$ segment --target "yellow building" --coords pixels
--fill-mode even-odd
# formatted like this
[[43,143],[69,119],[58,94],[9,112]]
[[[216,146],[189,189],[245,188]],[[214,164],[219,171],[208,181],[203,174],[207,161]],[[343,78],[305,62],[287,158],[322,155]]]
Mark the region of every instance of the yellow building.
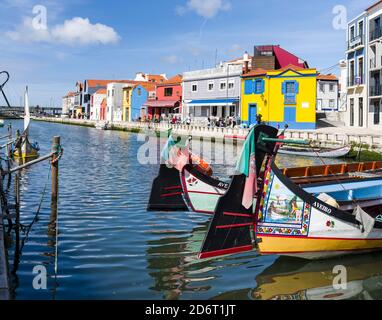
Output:
[[131,120],[131,104],[133,88],[134,87],[131,86],[123,88],[123,96],[122,109],[123,107],[122,120],[125,122],[130,122]]
[[258,116],[261,116],[262,121],[276,127],[278,126],[282,127],[286,124],[292,129],[316,129],[316,117],[317,73],[316,69],[305,69],[291,65],[282,69],[269,71],[261,69],[253,70],[243,74],[242,79],[241,120],[249,125],[256,124]]

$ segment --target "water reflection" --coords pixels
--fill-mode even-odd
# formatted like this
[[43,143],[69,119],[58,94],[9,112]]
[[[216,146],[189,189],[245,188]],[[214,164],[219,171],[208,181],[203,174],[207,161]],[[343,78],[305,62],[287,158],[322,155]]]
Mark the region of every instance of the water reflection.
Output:
[[[312,261],[310,262],[298,259],[281,257],[270,267],[256,277],[258,287],[252,291],[251,296],[254,299],[269,300],[317,300],[374,299],[382,299],[382,254],[368,254],[324,261]],[[346,289],[334,289],[333,284],[334,277],[338,274],[333,274],[333,268],[339,265],[345,266],[347,273],[347,278]]]

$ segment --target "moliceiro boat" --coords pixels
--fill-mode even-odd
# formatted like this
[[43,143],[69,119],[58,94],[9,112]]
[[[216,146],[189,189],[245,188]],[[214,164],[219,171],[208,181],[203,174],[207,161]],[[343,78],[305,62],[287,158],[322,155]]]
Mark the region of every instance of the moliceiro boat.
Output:
[[[201,158],[193,154],[188,150],[188,146],[180,146],[174,142],[171,135],[162,153],[162,164],[161,164],[158,177],[154,180],[148,206],[148,210],[153,211],[157,210],[162,211],[191,211],[210,214],[213,214],[217,203],[220,197],[225,194],[230,185],[231,180],[228,176],[226,182],[213,177],[213,172],[210,166]],[[256,145],[251,141],[255,138],[266,137],[277,138],[278,130],[272,127],[264,125],[258,125],[252,129],[254,134],[248,136],[246,142],[254,146],[253,153],[257,155],[256,160],[256,176],[259,176],[262,164],[267,153],[264,149],[267,143],[260,143]],[[276,145],[272,141],[271,146]],[[171,158],[168,153],[172,154]]]
[[[248,177],[244,174],[235,176],[227,192],[219,200],[209,230],[202,247],[200,258],[205,258],[254,250],[255,246],[264,255],[274,254],[298,257],[308,259],[318,259],[357,253],[382,250],[382,179],[380,163],[358,164],[358,169],[370,169],[371,173],[354,172],[348,173],[346,179],[331,174],[332,180],[312,183],[309,187],[302,186],[300,182],[291,180],[291,172],[279,169],[275,163],[275,155],[269,158],[257,198],[252,208],[248,209],[243,206],[242,200],[245,196],[245,181]],[[349,165],[338,165],[332,169],[336,169],[344,175]],[[331,168],[327,165],[327,174]]]
[[[40,148],[37,142],[31,143],[29,140],[29,132],[31,120],[30,114],[29,103],[28,90],[28,86],[25,91],[25,97],[24,101],[25,105],[24,126],[24,130],[16,143],[16,149],[13,154],[14,158],[18,159],[22,159],[25,161],[33,160],[39,157],[39,152]],[[21,156],[17,150],[17,148],[20,143],[21,145]]]

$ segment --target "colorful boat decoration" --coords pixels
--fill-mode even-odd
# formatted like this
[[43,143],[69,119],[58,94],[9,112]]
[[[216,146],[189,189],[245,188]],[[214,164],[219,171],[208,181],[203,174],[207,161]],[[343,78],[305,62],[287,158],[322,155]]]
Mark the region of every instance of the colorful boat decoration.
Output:
[[16,147],[16,149],[13,154],[15,159],[22,159],[25,161],[29,161],[35,159],[39,157],[39,151],[40,149],[37,142],[31,143],[29,140],[29,132],[31,120],[30,114],[29,103],[28,90],[28,86],[25,91],[25,98],[24,102],[25,104],[24,127],[24,131],[21,135],[21,140],[18,142],[21,143],[21,150],[22,154],[20,158],[19,152],[18,152]]
[[[188,150],[184,150],[185,153],[190,153],[189,161],[180,169],[168,164],[162,164],[160,170],[158,177],[154,180],[150,197],[148,208],[151,211],[159,210],[168,211],[193,211],[202,213],[213,214],[214,210],[219,199],[228,189],[231,181],[222,181],[212,177],[212,170],[203,160],[189,152]],[[259,125],[253,129],[257,138],[262,137],[269,137],[276,138],[278,133],[278,129],[264,125]],[[266,152],[261,149],[263,144],[258,144],[256,151],[257,159],[256,167],[259,174]],[[170,193],[168,188],[173,188],[176,192]]]
[[[219,199],[212,222],[199,257],[204,258],[253,250],[255,243],[261,254],[266,255],[272,254],[291,256],[309,259],[318,259],[357,253],[382,250],[382,196],[371,192],[372,188],[378,188],[382,183],[381,176],[368,177],[366,182],[359,182],[357,178],[345,181],[335,180],[328,184],[317,184],[304,188],[292,180],[288,175],[288,170],[279,170],[272,156],[265,172],[260,194],[252,210],[245,209],[239,201],[244,192],[243,182],[244,176],[236,176],[226,194]],[[380,163],[358,164],[358,167],[380,170]],[[353,193],[359,198],[354,200]]]
[[309,157],[334,158],[339,158],[344,157],[349,154],[351,150],[351,146],[345,146],[338,148],[331,149],[329,148],[308,148],[289,146],[285,146],[281,148],[280,147],[279,153],[282,154]]

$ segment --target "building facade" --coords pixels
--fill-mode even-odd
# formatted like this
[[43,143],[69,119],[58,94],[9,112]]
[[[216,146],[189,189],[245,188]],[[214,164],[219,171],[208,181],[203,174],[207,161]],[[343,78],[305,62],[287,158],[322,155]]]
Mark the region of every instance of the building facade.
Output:
[[292,65],[286,67],[278,70],[269,71],[262,69],[252,70],[243,74],[242,79],[242,89],[241,120],[250,126],[255,125],[260,117],[262,121],[274,126],[282,127],[286,124],[293,129],[316,129],[316,123],[317,69],[307,69]]
[[74,92],[70,92],[62,98],[62,114],[65,115],[71,115],[71,114],[73,111],[75,103],[75,97],[76,93]]
[[345,118],[345,123],[347,126],[360,127],[366,127],[368,122],[364,120],[367,118],[368,92],[368,62],[367,46],[368,38],[367,13],[365,12],[348,23],[347,40],[347,49],[346,53],[347,63],[347,75],[348,79],[347,84],[347,110]]
[[317,77],[317,112],[339,112],[339,81],[336,76],[331,74],[327,75],[323,75],[319,74]]
[[100,89],[94,93],[91,97],[91,104],[90,115],[90,119],[96,121],[100,121],[101,119],[101,107],[102,101],[106,98],[107,90],[105,89]]
[[118,83],[112,82],[107,85],[107,113],[106,120],[110,122],[122,122],[123,120],[123,105],[122,107],[123,99],[123,89],[126,85],[126,83]]
[[367,50],[369,61],[369,71],[368,73],[369,77],[368,81],[369,85],[369,102],[367,118],[366,120],[368,127],[375,127],[380,128],[382,123],[381,119],[382,85],[382,36],[382,1],[380,1],[367,9],[368,23],[367,22],[368,32]]
[[156,90],[156,99],[151,99],[146,102],[145,105],[147,109],[147,117],[150,119],[158,119],[162,116],[168,117],[172,115],[177,115],[182,114],[182,75],[177,75],[172,78],[168,80],[163,83],[157,85]]
[[146,116],[146,110],[145,103],[149,100],[150,92],[155,91],[155,85],[147,83],[148,84],[138,84],[126,86],[123,89],[123,121],[129,122],[143,120]]
[[241,76],[243,68],[243,63],[230,62],[232,63],[222,63],[215,68],[186,72],[183,75],[183,85],[182,89],[183,95],[183,118],[190,117],[193,122],[206,122],[207,118],[214,119],[225,118],[231,116],[239,116],[240,108],[240,98]]

